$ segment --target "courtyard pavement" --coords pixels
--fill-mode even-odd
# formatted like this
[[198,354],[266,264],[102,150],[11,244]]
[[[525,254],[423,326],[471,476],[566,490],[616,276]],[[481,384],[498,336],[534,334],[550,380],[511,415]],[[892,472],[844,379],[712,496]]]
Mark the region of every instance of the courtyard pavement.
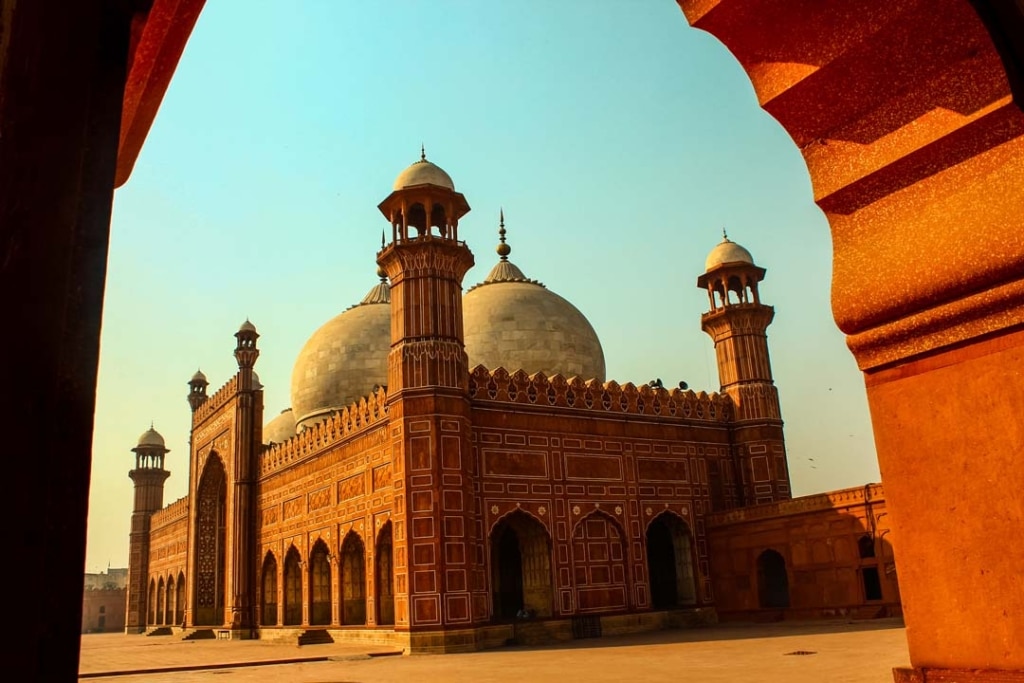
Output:
[[[174,637],[107,634],[83,635],[80,673],[88,677],[81,680],[109,683],[189,683],[193,682],[244,683],[263,681],[314,683],[454,682],[503,683],[526,681],[541,683],[661,681],[792,683],[889,683],[892,667],[909,665],[904,627],[898,619],[852,622],[802,622],[748,625],[730,625],[574,641],[568,644],[539,647],[510,647],[465,654],[399,656],[394,650],[383,646],[330,644],[299,646],[251,641],[181,641]],[[177,667],[193,667],[186,671],[166,671]]]

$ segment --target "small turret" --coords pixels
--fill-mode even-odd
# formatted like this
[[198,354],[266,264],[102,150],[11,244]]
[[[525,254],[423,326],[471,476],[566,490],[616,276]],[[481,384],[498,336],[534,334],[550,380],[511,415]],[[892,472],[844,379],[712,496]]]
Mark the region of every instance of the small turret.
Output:
[[207,399],[207,388],[209,384],[205,375],[202,371],[197,369],[196,373],[192,377],[188,382],[190,389],[188,397],[188,401],[192,411],[195,412],[199,406],[203,404]]
[[259,335],[254,325],[247,319],[235,334],[237,340],[234,355],[238,364],[239,369],[252,369],[259,355],[259,351],[256,345]]

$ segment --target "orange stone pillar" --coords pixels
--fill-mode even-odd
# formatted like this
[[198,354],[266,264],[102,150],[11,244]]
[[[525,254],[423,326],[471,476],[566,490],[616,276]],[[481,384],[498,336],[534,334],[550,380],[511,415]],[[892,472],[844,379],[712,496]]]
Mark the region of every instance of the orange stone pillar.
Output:
[[1013,98],[1003,59],[975,8],[988,5],[960,0],[786,0],[678,0],[690,23],[718,37],[746,68],[762,106],[786,128],[805,156],[818,204],[829,218],[833,240],[833,313],[865,375],[881,471],[892,518],[912,668],[896,670],[896,681],[1024,681],[1024,471],[1019,460],[1024,450],[1024,124],[1024,114]]

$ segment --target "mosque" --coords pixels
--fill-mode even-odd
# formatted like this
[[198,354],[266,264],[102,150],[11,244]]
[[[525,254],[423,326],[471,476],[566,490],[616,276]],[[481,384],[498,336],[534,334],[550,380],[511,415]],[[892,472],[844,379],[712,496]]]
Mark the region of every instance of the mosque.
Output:
[[883,493],[877,485],[792,500],[778,391],[773,383],[766,332],[775,312],[758,293],[766,272],[742,246],[725,238],[711,250],[696,285],[708,293],[708,310],[699,318],[715,349],[721,388],[714,393],[607,379],[601,342],[582,311],[513,264],[501,217],[497,262],[481,284],[462,289],[475,257],[459,235],[459,222],[471,208],[448,174],[423,156],[400,173],[380,208],[392,236],[377,255],[379,280],[360,301],[314,331],[293,366],[290,408],[265,422],[262,387],[253,369],[260,354],[257,328],[247,320],[234,335],[238,373],[212,394],[201,371],[189,381],[192,414],[187,497],[163,506],[166,443],[152,427],[136,444],[126,631],[202,637],[371,640],[423,652],[470,650],[513,641],[560,639],[741,617],[898,614],[899,602]]

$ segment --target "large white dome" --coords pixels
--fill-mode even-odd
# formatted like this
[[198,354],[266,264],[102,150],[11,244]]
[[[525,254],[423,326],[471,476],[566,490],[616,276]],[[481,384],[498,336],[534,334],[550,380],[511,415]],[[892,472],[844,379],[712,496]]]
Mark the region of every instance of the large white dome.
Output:
[[602,347],[595,331],[584,315],[568,301],[538,282],[527,279],[517,267],[503,258],[493,269],[486,280],[466,293],[463,302],[465,345],[470,367],[482,365],[492,370],[500,366],[511,372],[521,369],[530,374],[540,371],[549,376],[557,373],[567,377],[578,376],[584,379],[605,380],[605,362]]
[[390,347],[390,297],[387,283],[381,282],[371,290],[359,305],[352,307],[331,319],[316,331],[305,344],[294,365],[291,386],[291,403],[297,429],[300,430],[372,393],[375,387],[387,384],[387,358]]

